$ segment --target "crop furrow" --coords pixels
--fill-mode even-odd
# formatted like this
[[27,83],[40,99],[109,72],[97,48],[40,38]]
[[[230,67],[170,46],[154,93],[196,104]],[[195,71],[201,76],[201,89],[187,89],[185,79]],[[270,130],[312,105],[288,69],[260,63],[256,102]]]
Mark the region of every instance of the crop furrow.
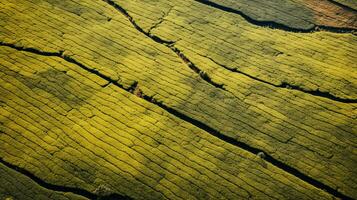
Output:
[[188,59],[182,52],[182,51],[175,47],[175,42],[173,41],[168,41],[164,40],[159,37],[154,35],[149,32],[145,32],[133,19],[128,13],[127,11],[117,4],[111,0],[102,0],[107,3],[113,7],[127,18],[132,24],[136,30],[137,30],[154,41],[160,44],[164,45],[172,50],[182,61],[185,64],[193,71],[200,76],[203,80],[217,88],[221,89],[226,91],[223,86],[223,84],[217,83],[213,81],[207,73],[199,68]]
[[211,58],[204,56],[205,57],[209,59],[216,64],[232,72],[236,73],[241,74],[247,77],[265,84],[271,85],[271,86],[279,88],[284,88],[292,90],[294,90],[309,94],[315,96],[320,97],[339,102],[344,103],[357,103],[357,99],[348,99],[339,97],[332,94],[328,92],[319,91],[319,89],[315,90],[308,90],[296,85],[291,84],[286,82],[282,82],[281,84],[275,84],[265,80],[258,78],[246,73],[241,71],[236,68],[231,68],[217,62]]
[[29,178],[40,186],[49,190],[60,192],[68,193],[72,193],[92,200],[108,200],[112,199],[121,200],[128,200],[132,199],[132,198],[125,196],[124,196],[117,194],[111,194],[107,196],[103,196],[95,194],[83,189],[71,187],[56,185],[48,183],[33,174],[25,169],[21,168],[6,161],[2,158],[0,158],[0,163],[11,169],[16,171],[16,172],[20,173]]
[[218,4],[214,2],[207,0],[193,0],[195,1],[202,4],[221,10],[227,12],[240,15],[242,17],[248,22],[257,26],[275,29],[283,30],[288,32],[303,33],[309,33],[321,31],[324,31],[336,33],[353,33],[357,30],[353,28],[339,28],[330,26],[314,25],[314,27],[308,29],[296,28],[290,27],[286,25],[272,21],[261,21],[254,19],[240,11],[233,8]]
[[[100,77],[104,79],[110,83],[147,101],[148,102],[158,106],[174,116],[195,126],[215,137],[221,140],[237,147],[245,150],[253,154],[260,155],[264,154],[264,160],[269,163],[294,176],[312,185],[317,188],[321,189],[336,197],[344,199],[353,199],[341,193],[337,190],[301,172],[297,169],[286,164],[276,159],[268,154],[262,150],[246,144],[226,135],[204,123],[185,114],[158,101],[152,96],[148,96],[144,94],[140,89],[138,92],[138,81],[135,82],[130,86],[126,88],[122,85],[109,77],[104,75],[99,72],[88,67],[80,63],[71,57],[69,56],[65,56],[62,51],[56,52],[44,52],[36,49],[16,46],[17,45],[0,42],[0,46],[5,46],[13,48],[17,50],[22,51],[33,53],[45,56],[54,56],[59,57],[69,62],[78,66],[83,69]],[[72,191],[71,190],[78,193],[83,192],[87,195],[92,195],[88,192],[80,189],[67,188],[68,187],[58,186],[60,189]],[[48,184],[49,186],[47,187],[58,187],[53,185]],[[0,162],[5,162],[4,164],[11,165],[2,160]],[[41,184],[47,184],[38,178],[36,178],[44,183]],[[29,173],[24,170],[23,174]],[[27,175],[31,177],[31,174]],[[16,168],[14,165],[14,169]]]
[[[202,70],[193,63],[181,50],[175,47],[175,41],[167,41],[160,38],[154,35],[149,32],[145,32],[134,20],[126,10],[111,0],[103,0],[125,16],[132,24],[138,31],[160,44],[164,45],[169,48],[193,71],[200,76],[203,80],[217,88],[227,91],[229,91],[225,88],[223,83],[217,83],[211,79],[208,73]],[[244,18],[249,22],[256,25],[273,28],[276,29],[280,29],[291,32],[299,32],[308,33],[313,32],[317,30],[324,30],[332,32],[336,32],[340,33],[345,32],[351,32],[355,30],[347,28],[339,28],[323,26],[317,26],[314,28],[308,30],[292,28],[285,25],[281,24],[271,21],[259,21],[255,20],[238,10],[220,5],[215,3],[208,0],[195,0],[195,1],[229,12],[241,15]],[[213,59],[209,58],[209,59],[226,69],[236,73],[239,73],[257,81],[279,88],[284,88],[298,91],[315,96],[320,97],[339,102],[344,103],[357,103],[357,99],[348,99],[339,97],[332,94],[328,92],[316,90],[309,90],[296,85],[291,84],[286,82],[282,82],[281,84],[275,84],[258,78],[250,75],[239,70],[230,68],[224,65],[217,63]]]

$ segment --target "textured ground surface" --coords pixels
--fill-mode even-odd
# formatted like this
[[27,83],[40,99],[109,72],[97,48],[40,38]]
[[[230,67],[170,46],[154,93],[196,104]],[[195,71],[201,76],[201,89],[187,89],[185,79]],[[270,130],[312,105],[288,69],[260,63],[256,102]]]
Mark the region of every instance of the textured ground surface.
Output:
[[0,145],[0,199],[243,199],[357,199],[357,25],[356,2],[352,0],[273,0],[269,1],[247,0],[126,0],[2,0],[0,4]]

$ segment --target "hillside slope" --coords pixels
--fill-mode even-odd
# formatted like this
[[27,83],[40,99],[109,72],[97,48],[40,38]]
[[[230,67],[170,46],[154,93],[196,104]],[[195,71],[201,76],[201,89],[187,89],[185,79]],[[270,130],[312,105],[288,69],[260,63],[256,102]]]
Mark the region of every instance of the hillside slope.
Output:
[[311,0],[274,0],[269,2],[238,0],[179,0],[175,1],[65,0],[5,0],[0,2],[0,171],[2,187],[0,191],[0,199],[337,199],[357,199],[357,39],[356,35],[357,15],[353,3],[347,1]]

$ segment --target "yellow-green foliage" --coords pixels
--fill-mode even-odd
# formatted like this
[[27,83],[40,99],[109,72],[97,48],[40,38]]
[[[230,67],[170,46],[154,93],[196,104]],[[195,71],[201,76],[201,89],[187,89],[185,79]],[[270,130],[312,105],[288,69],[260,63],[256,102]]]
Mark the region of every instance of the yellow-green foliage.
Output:
[[[357,52],[357,38],[351,33],[340,34],[323,31],[312,33],[295,33],[256,26],[251,24],[238,15],[221,11],[198,3],[189,3],[185,1],[176,5],[172,3],[174,7],[165,18],[165,20],[150,33],[168,40],[177,41],[176,46],[183,51],[187,53],[193,61],[203,56],[207,56],[219,63],[233,69],[237,68],[241,71],[277,85],[286,82],[296,85],[307,90],[317,90],[330,93],[342,98],[356,99],[357,89],[357,58],[355,52]],[[147,19],[144,26],[150,23],[150,13],[154,11],[149,9],[145,12],[146,5],[141,3],[131,12],[135,17]],[[162,12],[168,12],[164,7]],[[201,67],[206,67],[203,63]],[[126,5],[118,1],[118,3]]]
[[[224,90],[215,87],[205,81],[167,46],[156,42],[138,31],[127,18],[104,1],[81,0],[77,1],[44,1],[6,0],[0,2],[0,41],[46,52],[58,52],[115,81],[127,88],[136,82],[144,95],[151,96],[158,102],[211,127],[223,134],[265,152],[284,163],[315,179],[352,197],[357,197],[355,187],[357,155],[353,147],[356,142],[356,103],[344,103],[294,90],[272,86],[287,82],[305,89],[325,91],[340,98],[356,99],[356,37],[351,34],[336,34],[327,32],[305,33],[294,33],[253,26],[238,15],[226,13],[192,1],[115,1],[124,7],[143,30],[167,40],[177,41],[174,45],[215,82],[224,84]],[[327,193],[270,164],[265,165],[254,155],[236,146],[229,145],[195,126],[170,114],[156,105],[123,90],[100,77],[58,57],[39,56],[33,53],[26,53],[2,46],[0,52],[0,149],[0,157],[13,164],[21,166],[48,182],[81,188],[94,193],[98,187],[103,186],[114,192],[140,199],[159,199],[165,197],[173,199],[213,198],[243,199],[250,196],[256,199],[278,198],[317,199],[330,197]],[[232,72],[217,64],[224,65],[228,68],[236,68],[247,75]]]
[[4,165],[0,163],[0,186],[1,184],[0,191],[0,200],[34,200],[32,199],[40,200],[46,200],[50,199],[55,200],[85,200],[86,198],[70,193],[58,192],[49,190],[44,188],[40,186],[29,178],[15,171],[10,169]]
[[[128,195],[136,199],[160,199],[165,197],[173,199],[210,198],[246,198],[251,195],[257,198],[266,198],[268,190],[271,198],[287,198],[287,194],[305,198],[311,196],[328,198],[328,194],[267,163],[263,166],[259,157],[221,141],[196,127],[171,115],[154,105],[113,85],[102,87],[90,79],[91,74],[75,65],[65,62],[59,58],[39,56],[31,53],[24,53],[5,47],[1,47],[1,70],[0,88],[2,105],[0,109],[1,116],[0,157],[8,162],[25,168],[48,183],[70,187],[78,187],[93,192],[100,186],[105,186],[110,192]],[[284,193],[289,188],[290,193]],[[267,180],[264,183],[258,180]]]

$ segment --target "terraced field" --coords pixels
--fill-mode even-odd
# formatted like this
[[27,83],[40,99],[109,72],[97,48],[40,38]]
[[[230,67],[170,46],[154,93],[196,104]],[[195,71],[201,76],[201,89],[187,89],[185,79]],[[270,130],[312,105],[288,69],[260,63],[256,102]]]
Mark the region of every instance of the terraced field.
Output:
[[156,0],[2,0],[0,7],[0,199],[212,199],[357,199],[357,2],[353,0],[178,0],[174,1]]

